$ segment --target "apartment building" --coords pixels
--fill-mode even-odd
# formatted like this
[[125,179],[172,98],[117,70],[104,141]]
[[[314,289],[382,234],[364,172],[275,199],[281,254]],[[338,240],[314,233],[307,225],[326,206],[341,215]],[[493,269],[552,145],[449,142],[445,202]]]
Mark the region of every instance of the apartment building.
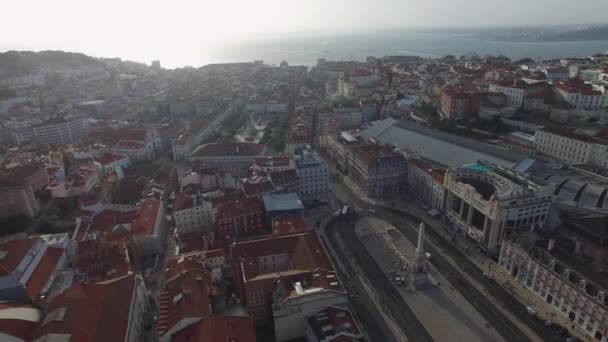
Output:
[[213,232],[214,228],[214,221],[213,210],[211,202],[205,199],[202,194],[197,193],[192,195],[182,192],[177,195],[174,202],[173,218],[175,225],[175,231],[179,234],[198,232],[205,233]]
[[513,234],[503,243],[500,253],[499,266],[508,271],[514,279],[527,289],[532,295],[536,295],[545,302],[554,306],[555,310],[568,319],[582,331],[595,341],[604,342],[608,341],[608,290],[606,286],[608,279],[598,272],[592,272],[584,265],[578,263],[573,259],[563,259],[563,252],[555,247],[555,240],[551,239],[540,247],[539,242],[539,237],[531,232],[520,234]]
[[[275,328],[282,330],[277,332],[279,338],[288,338],[290,335],[296,337],[304,335],[304,321],[306,316],[336,302],[346,303],[346,295],[317,234],[313,231],[307,231],[302,233],[247,241],[237,242],[229,247],[233,263],[236,292],[241,300],[247,307],[248,314],[258,323],[267,323],[275,318]],[[327,295],[328,301],[324,301],[321,295],[317,296],[315,293]]]
[[370,145],[352,147],[348,165],[348,176],[350,181],[356,188],[367,196],[386,196],[398,193],[402,190],[405,184],[406,172],[406,161],[403,157],[388,146]]
[[35,197],[31,185],[21,181],[10,180],[4,179],[0,179],[0,217],[5,217],[15,215],[24,215],[30,217],[34,217],[39,210],[39,203]]
[[87,286],[76,285],[67,291],[53,298],[44,309],[40,322],[32,334],[35,341],[43,341],[61,338],[67,341],[96,342],[114,341],[137,342],[143,339],[146,329],[145,325],[148,308],[148,299],[143,279],[140,275],[131,274],[126,276],[99,283],[91,284]]
[[429,162],[418,159],[412,159],[407,161],[407,172],[406,183],[410,192],[424,203],[429,206],[440,211],[444,211],[445,199],[445,186],[444,188],[445,174],[446,170],[442,168],[435,166]]
[[48,292],[57,272],[67,266],[68,256],[73,248],[73,244],[68,234],[45,235],[8,241],[0,245],[0,253],[1,257],[0,265],[5,272],[0,278],[0,300],[6,301],[25,300],[35,301]]
[[441,90],[441,105],[440,110],[442,114],[445,118],[452,119],[459,119],[464,117],[469,111],[469,97],[462,91],[452,86],[448,86]]
[[215,221],[215,239],[225,239],[229,237],[235,239],[263,234],[263,210],[261,200],[256,196],[251,196],[227,201],[219,203],[213,206],[213,214]]
[[533,82],[529,83],[520,79],[515,79],[512,81],[501,81],[490,84],[489,89],[490,92],[499,92],[505,94],[507,98],[508,105],[512,106],[516,108],[522,108],[524,97],[542,94],[546,89],[546,82]]
[[534,138],[534,148],[542,153],[553,157],[567,164],[586,164],[590,162],[596,143],[592,137],[560,129],[546,127],[535,131]]
[[69,118],[55,118],[40,122],[21,122],[13,124],[9,123],[9,128],[13,142],[18,145],[29,142],[47,143],[53,145],[63,145],[78,142],[86,137],[86,126],[85,119],[81,116]]
[[577,108],[591,110],[597,110],[608,106],[608,94],[601,90],[595,90],[591,84],[586,83],[580,79],[570,79],[572,80],[561,81],[557,82],[555,88],[556,95],[570,104]]
[[305,203],[322,203],[327,202],[329,194],[329,173],[328,168],[324,161],[317,158],[310,154],[305,155],[305,156],[298,158],[294,161],[296,172],[298,176],[298,194],[301,200]]
[[265,146],[261,144],[249,143],[208,143],[200,146],[193,151],[189,158],[190,162],[197,161],[201,162],[202,166],[215,168],[222,172],[229,172],[235,177],[242,177],[246,176],[248,170],[251,166],[255,158],[261,157],[265,151]]

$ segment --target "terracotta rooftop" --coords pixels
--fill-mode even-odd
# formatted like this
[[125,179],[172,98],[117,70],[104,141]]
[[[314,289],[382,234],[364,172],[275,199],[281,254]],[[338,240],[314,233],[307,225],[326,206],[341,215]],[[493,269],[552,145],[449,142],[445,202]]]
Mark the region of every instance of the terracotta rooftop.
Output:
[[136,280],[134,274],[124,277],[90,285],[76,285],[69,290],[51,299],[44,311],[40,323],[34,332],[33,337],[38,338],[50,337],[54,334],[71,336],[69,341],[90,342],[123,341],[127,330],[132,295]]
[[176,269],[173,276],[165,278],[165,285],[160,295],[160,299],[157,328],[157,335],[162,336],[173,328],[180,322],[185,319],[192,318],[201,318],[211,314],[210,300],[209,297],[211,293],[211,277],[210,272],[199,268],[187,268],[180,264],[171,266]]
[[[2,302],[0,305],[0,336],[11,336],[15,338],[15,341],[29,341],[32,333],[40,319],[40,311],[36,308],[28,304],[17,302]],[[8,342],[13,340],[7,337]]]
[[442,89],[442,93],[445,94],[451,98],[465,98],[467,97],[465,93],[459,89],[455,87],[451,86],[446,86],[446,87]]
[[333,306],[329,306],[307,317],[307,322],[318,341],[332,341],[336,342],[359,341],[363,341],[363,336],[349,309]]
[[264,145],[253,143],[244,143],[241,142],[237,143],[210,143],[199,146],[191,155],[193,157],[206,157],[229,156],[260,156],[264,149]]
[[21,261],[29,251],[39,239],[38,237],[30,237],[22,239],[13,240],[0,244],[0,251],[7,253],[0,260],[0,275],[5,276],[11,274],[17,267]]
[[368,145],[361,146],[356,146],[351,149],[351,153],[361,159],[367,162],[367,163],[374,162],[381,159],[387,158],[402,159],[403,157],[395,152],[394,149],[388,146]]
[[187,327],[172,336],[171,342],[256,342],[255,332],[252,318],[247,316],[243,317],[231,316],[217,316],[213,315],[207,317],[193,325]]
[[254,175],[244,180],[242,184],[242,188],[246,195],[250,196],[262,193],[267,192],[273,191],[274,189],[272,182],[266,177],[262,177],[257,175]]
[[583,81],[578,79],[574,79],[572,80],[560,81],[555,85],[560,89],[569,93],[578,93],[585,96],[601,96],[602,92],[594,90],[591,84],[587,84]]
[[262,205],[260,199],[257,197],[245,197],[245,198],[229,201],[222,202],[214,206],[214,215],[216,222],[222,220],[232,218],[237,216],[246,215],[262,211]]
[[287,214],[274,218],[272,221],[272,231],[273,235],[278,236],[288,235],[297,233],[301,233],[306,230],[310,229],[307,225],[303,217],[298,215]]
[[49,281],[58,265],[59,262],[64,253],[63,248],[49,246],[30,276],[25,285],[25,290],[29,298],[35,300],[39,298],[42,292]]
[[[264,271],[258,266],[257,257],[284,253],[289,255],[291,270],[310,271],[319,268],[329,270],[333,269],[332,265],[321,243],[317,234],[313,231],[309,231],[303,233],[291,235],[267,238],[242,242],[238,242],[231,246],[231,255],[234,262],[240,263],[241,267],[236,268],[243,272],[242,277],[247,281],[254,280],[256,277],[265,275]],[[278,271],[274,270],[271,274],[276,275]]]
[[290,163],[290,157],[288,156],[270,156],[268,157],[259,157],[254,159],[254,164],[261,167],[288,167]]
[[201,318],[211,314],[210,298],[216,296],[225,294],[223,286],[218,280],[213,279],[207,262],[217,258],[225,258],[224,250],[194,252],[168,259],[165,271],[165,286],[161,294],[157,334],[161,336],[168,332],[177,324],[184,319]]
[[152,198],[146,198],[139,208],[135,207],[118,210],[116,209],[107,209],[92,217],[83,218],[81,222],[77,227],[74,233],[74,240],[79,241],[87,239],[87,234],[95,233],[106,241],[112,241],[126,239],[130,238],[135,235],[144,234],[154,235],[157,221],[159,218],[160,202]]
[[422,160],[418,159],[413,159],[408,161],[408,162],[429,175],[435,179],[439,183],[444,184],[445,175],[446,169],[436,167],[432,164]]
[[109,152],[105,152],[95,157],[94,159],[103,165],[106,165],[123,159],[127,157],[125,156],[116,154]]
[[[316,292],[320,289],[328,291],[346,292],[344,288],[339,281],[335,272],[319,268],[310,271],[296,272],[286,272],[286,274],[275,275],[276,277],[273,282],[273,304],[279,305],[292,299],[312,292]],[[297,288],[298,282],[302,288],[302,292],[299,292]]]
[[124,242],[105,242],[98,240],[87,240],[78,242],[77,251],[72,262],[72,267],[76,272],[86,275],[86,279],[90,284],[124,276],[128,274],[131,268],[128,252]]

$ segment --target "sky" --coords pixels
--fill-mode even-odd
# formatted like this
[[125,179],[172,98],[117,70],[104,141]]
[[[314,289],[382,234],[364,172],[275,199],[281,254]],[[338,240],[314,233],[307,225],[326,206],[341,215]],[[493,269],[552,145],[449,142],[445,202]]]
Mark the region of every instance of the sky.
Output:
[[0,50],[16,49],[29,50],[60,49],[85,52],[107,56],[123,55],[125,51],[147,50],[162,56],[168,50],[178,49],[187,53],[198,53],[202,46],[210,46],[245,39],[251,34],[302,32],[322,33],[335,33],[347,31],[360,31],[407,27],[443,27],[501,25],[522,25],[603,22],[608,12],[607,0],[358,0],[175,0],[169,1],[143,0],[19,0],[2,3],[3,18],[0,22]]

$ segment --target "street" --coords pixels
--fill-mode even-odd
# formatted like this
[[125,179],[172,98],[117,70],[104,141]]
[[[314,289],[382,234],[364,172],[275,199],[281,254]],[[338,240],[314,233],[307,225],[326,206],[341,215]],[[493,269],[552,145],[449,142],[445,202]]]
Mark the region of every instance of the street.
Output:
[[[408,281],[412,277],[407,273],[401,272],[400,276],[409,283],[404,286],[395,286],[407,304],[436,341],[498,341],[505,341],[498,332],[494,330],[469,302],[452,287],[448,285],[417,289]],[[358,220],[355,226],[356,234],[386,274],[394,272],[396,259],[394,254],[398,253],[406,259],[408,263],[407,271],[411,270],[415,261],[415,246],[387,222],[373,215]],[[427,271],[432,278],[442,284],[448,284],[447,280],[434,267],[432,261],[426,263]]]

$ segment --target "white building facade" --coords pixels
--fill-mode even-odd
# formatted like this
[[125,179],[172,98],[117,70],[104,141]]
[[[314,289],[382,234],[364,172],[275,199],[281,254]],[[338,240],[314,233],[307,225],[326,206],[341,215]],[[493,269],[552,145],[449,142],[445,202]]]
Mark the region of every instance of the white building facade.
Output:
[[406,182],[410,192],[425,203],[433,208],[443,212],[445,204],[445,191],[444,182],[445,170],[434,167],[430,164],[420,160],[412,159],[407,162],[407,173]]
[[553,187],[549,185],[543,185],[535,183],[507,169],[486,163],[480,166],[449,169],[446,175],[446,214],[448,218],[460,232],[478,242],[480,247],[495,255],[499,253],[501,244],[508,231],[516,229],[541,227],[546,223],[553,193]]
[[298,194],[301,200],[305,203],[323,203],[327,202],[329,194],[329,173],[328,168],[324,161],[309,155],[295,160],[295,169],[298,176]]
[[[531,247],[527,246],[523,237],[514,238],[504,241],[502,246],[499,261],[499,266],[506,270],[522,285],[532,294],[538,296],[545,302],[553,305],[555,311],[564,316],[581,329],[585,334],[592,336],[591,341],[608,342],[608,289],[605,284],[594,283],[554,257],[550,252],[538,247]],[[552,248],[550,239],[548,249]]]
[[193,195],[191,199],[190,205],[184,208],[177,208],[173,214],[173,217],[175,221],[175,231],[179,234],[197,232],[213,232],[214,222],[213,210],[211,202],[203,199],[201,195]]
[[587,164],[591,157],[594,146],[594,142],[588,137],[578,134],[574,134],[550,128],[544,128],[535,131],[534,140],[534,148],[544,154],[554,157],[559,160],[569,164]]
[[335,306],[348,307],[348,300],[346,292],[321,288],[305,288],[301,283],[295,283],[296,293],[279,303],[274,303],[272,307],[274,322],[276,341],[281,342],[303,337],[305,335],[306,317],[328,306]]

